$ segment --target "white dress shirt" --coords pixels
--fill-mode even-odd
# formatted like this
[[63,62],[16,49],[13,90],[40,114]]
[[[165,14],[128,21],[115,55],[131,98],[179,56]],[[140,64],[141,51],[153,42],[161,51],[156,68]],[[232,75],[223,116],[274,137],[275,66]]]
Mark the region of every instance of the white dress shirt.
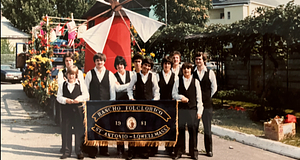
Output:
[[[58,84],[63,83],[65,81],[64,76],[62,70],[63,69],[59,70],[57,77],[57,80]],[[84,83],[84,78],[83,74],[81,70],[78,70],[78,80],[82,83]],[[67,71],[67,68],[66,69]]]
[[[116,79],[114,75],[110,70],[109,72],[109,78],[110,96],[110,100],[116,100],[116,93],[115,91]],[[101,70],[101,72],[98,72],[97,68],[95,67],[94,69],[96,73],[98,79],[101,84],[101,82],[105,74],[105,72],[106,68],[104,66]],[[92,75],[91,71],[88,71],[85,78],[85,83],[87,87],[88,91],[89,89],[90,83],[92,79]]]
[[[185,96],[178,93],[180,91],[178,90],[179,84],[179,78],[183,78],[183,83],[186,90],[188,89],[191,83],[192,77],[194,76],[192,76],[188,79],[187,79],[184,76],[180,77],[175,81],[175,82],[173,86],[172,93],[172,95],[173,99],[180,100]],[[196,78],[195,81],[196,93],[197,109],[197,114],[201,114],[202,116],[203,108],[202,96],[201,87],[199,82]],[[189,100],[189,97],[185,97],[188,98]]]
[[[127,91],[128,85],[129,87],[130,81],[129,83],[125,83],[126,81],[126,70],[123,76],[121,73],[117,72],[117,73],[120,77],[121,81],[125,84],[116,85],[116,92],[118,92]],[[133,71],[129,71],[130,79],[131,79],[134,74],[134,73],[131,72]]]
[[179,64],[175,70],[172,66],[171,71],[176,75],[174,76],[178,76],[178,75],[180,71],[181,66]]
[[[162,70],[163,77],[166,83],[167,84],[168,84],[170,79],[173,72],[171,71],[170,70],[167,74],[163,71]],[[160,78],[159,74],[155,74],[157,75],[157,82],[161,81],[160,80]],[[177,77],[175,73],[174,79],[174,83],[178,78],[178,75]]]
[[[137,81],[137,74],[140,74],[141,76],[141,78],[144,84],[147,82],[148,76],[150,72],[149,72],[145,75],[140,72],[141,73],[137,73],[133,75],[130,83],[127,89],[127,92],[129,99],[134,99],[133,94],[133,89],[135,85],[135,84]],[[155,73],[151,72],[152,74],[152,85],[153,83],[152,91],[154,95],[153,101],[154,100],[158,100],[160,99],[159,86],[158,87],[157,77]]]
[[[67,86],[67,88],[71,94],[75,87],[75,84],[79,84],[80,86],[80,90],[81,88],[82,95],[79,96],[75,99],[81,102],[89,100],[89,94],[87,89],[85,83],[81,83],[80,81],[80,84],[77,78],[76,81],[74,83],[70,83],[67,81],[66,80]],[[60,83],[58,88],[57,99],[58,102],[62,104],[66,104],[66,101],[67,97],[63,97],[63,83]]]
[[[217,90],[217,83],[215,74],[212,69],[211,71],[210,69],[209,74],[209,79],[211,83],[211,97],[214,95]],[[194,71],[197,71],[198,76],[201,82],[202,80],[204,75],[208,70],[205,65],[204,67],[201,71],[200,73],[199,70],[197,68],[197,66],[196,66]]]

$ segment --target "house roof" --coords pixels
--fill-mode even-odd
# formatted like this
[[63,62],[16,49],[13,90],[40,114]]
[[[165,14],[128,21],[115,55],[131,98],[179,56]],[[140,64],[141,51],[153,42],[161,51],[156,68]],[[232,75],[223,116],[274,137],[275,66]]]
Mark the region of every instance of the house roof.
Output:
[[5,17],[1,16],[1,38],[30,38],[30,35],[21,31],[13,26],[12,25],[9,20],[8,21]]
[[213,6],[219,6],[228,5],[239,4],[243,4],[256,3],[254,2],[259,3],[267,6],[271,6],[275,7],[283,3],[276,0],[213,0]]

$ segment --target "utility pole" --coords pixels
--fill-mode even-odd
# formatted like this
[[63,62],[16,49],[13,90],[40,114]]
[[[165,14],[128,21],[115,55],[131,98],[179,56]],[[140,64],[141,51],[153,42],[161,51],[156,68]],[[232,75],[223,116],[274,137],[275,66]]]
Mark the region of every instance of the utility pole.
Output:
[[165,0],[165,21],[166,25],[168,25],[167,18],[167,0]]

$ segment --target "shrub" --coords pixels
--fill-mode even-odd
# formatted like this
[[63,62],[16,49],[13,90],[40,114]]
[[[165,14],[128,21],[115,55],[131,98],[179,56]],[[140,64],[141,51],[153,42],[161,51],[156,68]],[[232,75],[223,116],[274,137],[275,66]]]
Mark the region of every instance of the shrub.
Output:
[[229,100],[242,101],[254,103],[258,104],[260,103],[260,99],[255,93],[250,91],[242,90],[232,89],[234,90],[221,90],[216,93],[214,97],[217,98]]

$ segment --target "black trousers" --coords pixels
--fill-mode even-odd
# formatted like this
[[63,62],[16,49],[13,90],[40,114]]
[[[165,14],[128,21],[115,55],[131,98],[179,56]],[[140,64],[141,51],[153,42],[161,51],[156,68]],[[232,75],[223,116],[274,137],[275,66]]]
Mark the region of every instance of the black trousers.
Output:
[[202,120],[204,129],[204,139],[205,149],[207,153],[210,152],[212,152],[212,137],[211,128],[212,114],[213,110],[211,106],[210,108],[204,108],[202,116]]
[[181,155],[184,153],[185,145],[185,128],[186,124],[187,124],[189,136],[189,152],[192,157],[194,157],[198,156],[197,141],[198,131],[199,121],[196,116],[197,116],[197,110],[189,109],[179,109],[178,114],[178,127],[179,133],[176,146],[175,147],[175,155]]
[[[83,143],[84,134],[83,117],[83,109],[82,107],[63,105],[61,105],[62,117],[62,145],[63,153],[65,154],[69,154],[69,156],[72,152],[72,133],[74,132],[75,134],[75,153],[77,154],[81,154],[82,152],[81,147]],[[75,128],[73,132],[72,128]]]

